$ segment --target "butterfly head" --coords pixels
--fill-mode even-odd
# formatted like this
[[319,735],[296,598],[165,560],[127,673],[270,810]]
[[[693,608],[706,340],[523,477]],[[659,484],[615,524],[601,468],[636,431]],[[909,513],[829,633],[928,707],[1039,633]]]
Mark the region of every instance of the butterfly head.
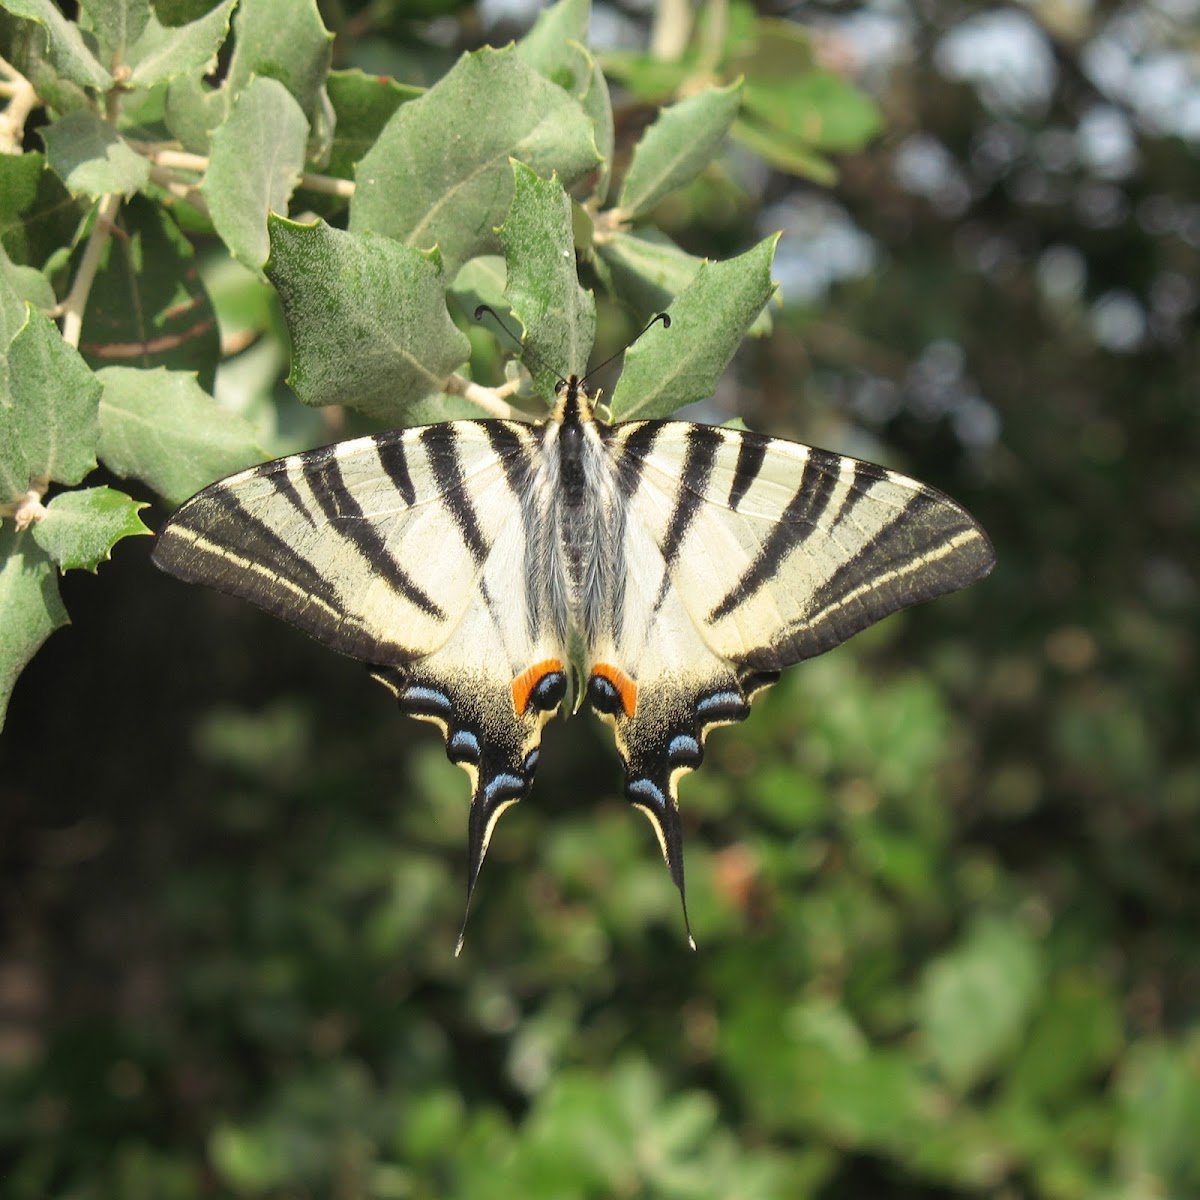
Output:
[[560,378],[555,387],[555,403],[552,413],[552,419],[565,424],[585,424],[594,420],[595,404],[599,394],[594,398],[585,381],[579,376],[573,374],[565,378]]

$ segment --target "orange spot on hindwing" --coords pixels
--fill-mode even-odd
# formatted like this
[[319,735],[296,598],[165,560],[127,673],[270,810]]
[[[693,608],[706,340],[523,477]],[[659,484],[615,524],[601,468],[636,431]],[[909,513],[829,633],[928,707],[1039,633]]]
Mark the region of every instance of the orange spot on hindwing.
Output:
[[548,659],[530,666],[516,677],[511,685],[514,708],[518,716],[524,716],[531,706],[544,711],[553,711],[561,702],[566,692],[566,676],[562,662],[556,659]]
[[594,709],[604,715],[632,717],[637,709],[638,686],[630,676],[611,664],[597,663],[593,668],[588,687],[588,699]]

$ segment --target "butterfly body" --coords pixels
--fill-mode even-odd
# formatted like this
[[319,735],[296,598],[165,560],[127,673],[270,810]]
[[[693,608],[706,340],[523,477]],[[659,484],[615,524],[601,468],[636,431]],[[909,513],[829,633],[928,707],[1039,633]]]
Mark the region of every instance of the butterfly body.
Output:
[[587,702],[613,728],[626,773],[626,796],[651,822],[672,877],[683,896],[682,838],[677,803],[678,779],[701,764],[708,730],[745,718],[754,694],[776,680],[782,668],[828,649],[892,611],[966,585],[992,569],[989,541],[968,513],[941,493],[889,470],[780,439],[677,421],[600,423],[585,386],[574,376],[561,382],[551,414],[538,425],[501,420],[461,421],[388,432],[273,461],[214,484],[183,505],[161,531],[154,561],[171,573],[245,598],[367,665],[410,715],[436,725],[449,755],[470,777],[468,904],[497,819],[530,789],[546,720]]

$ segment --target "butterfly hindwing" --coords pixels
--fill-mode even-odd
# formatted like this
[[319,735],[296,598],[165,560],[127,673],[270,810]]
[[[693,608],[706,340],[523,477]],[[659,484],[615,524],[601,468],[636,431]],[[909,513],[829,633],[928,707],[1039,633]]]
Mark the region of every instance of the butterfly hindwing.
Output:
[[[454,639],[412,668],[376,667],[371,673],[395,694],[403,713],[432,723],[441,731],[449,760],[464,769],[470,779],[472,794],[468,834],[467,911],[497,821],[507,808],[526,797],[532,784],[545,722],[557,712],[567,692],[567,667],[545,644],[522,653],[510,643],[508,651],[498,655],[494,616],[483,602],[472,605]],[[460,932],[458,951],[464,938]]]
[[600,643],[586,689],[590,704],[612,728],[626,774],[625,797],[649,819],[658,839],[663,857],[683,903],[684,920],[687,925],[682,836],[678,805],[678,784],[683,775],[701,766],[707,734],[712,728],[746,718],[753,693],[775,679],[776,675],[744,675],[707,646],[675,588],[662,589],[661,556],[653,545],[640,545],[649,534],[633,522],[626,529],[626,546],[637,551],[636,566],[630,565],[624,604],[615,635]]

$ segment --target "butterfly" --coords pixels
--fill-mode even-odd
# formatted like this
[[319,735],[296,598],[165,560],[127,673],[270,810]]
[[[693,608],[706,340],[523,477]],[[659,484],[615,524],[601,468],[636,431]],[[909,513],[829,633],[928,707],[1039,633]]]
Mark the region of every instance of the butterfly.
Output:
[[545,722],[586,702],[612,727],[626,774],[625,795],[650,821],[681,902],[690,946],[677,789],[681,776],[701,765],[708,730],[746,718],[754,695],[776,681],[784,668],[830,649],[892,612],[968,585],[990,572],[995,558],[986,534],[964,509],[939,491],[883,467],[758,433],[668,419],[604,424],[584,380],[560,377],[552,411],[538,424],[501,419],[464,420],[393,430],[279,458],[215,482],[182,505],[160,531],[152,560],[172,575],[239,596],[295,625],[336,651],[364,662],[408,714],[438,727],[448,755],[471,779],[466,912],[499,817],[531,790]]

